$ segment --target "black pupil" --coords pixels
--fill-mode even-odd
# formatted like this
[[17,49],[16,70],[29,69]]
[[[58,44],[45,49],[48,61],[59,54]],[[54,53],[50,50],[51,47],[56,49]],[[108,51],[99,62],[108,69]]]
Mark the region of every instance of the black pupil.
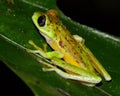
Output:
[[45,25],[46,18],[45,15],[43,15],[38,18],[38,23],[41,27]]

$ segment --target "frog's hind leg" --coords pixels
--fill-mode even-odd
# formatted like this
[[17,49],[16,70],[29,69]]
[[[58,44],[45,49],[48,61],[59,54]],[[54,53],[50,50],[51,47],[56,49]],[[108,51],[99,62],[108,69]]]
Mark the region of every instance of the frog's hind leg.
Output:
[[[90,79],[84,76],[72,74],[67,73],[63,70],[60,69],[53,65],[46,63],[41,63],[47,66],[41,69],[46,72],[47,71],[54,71],[55,72],[62,77],[66,79],[68,79],[80,81],[82,82],[83,85],[89,86],[93,86],[97,83],[90,82],[88,81],[87,83],[87,79],[88,80]],[[96,82],[98,83],[102,80],[101,79]],[[81,81],[86,81],[85,83]]]
[[93,63],[91,63],[97,71],[98,72],[107,80],[105,81],[110,81],[111,80],[111,76],[109,74],[101,64],[96,58],[93,54],[84,44],[85,40],[81,37],[77,35],[73,35],[74,39],[79,43],[82,48],[83,46],[84,51],[90,59],[90,61]]

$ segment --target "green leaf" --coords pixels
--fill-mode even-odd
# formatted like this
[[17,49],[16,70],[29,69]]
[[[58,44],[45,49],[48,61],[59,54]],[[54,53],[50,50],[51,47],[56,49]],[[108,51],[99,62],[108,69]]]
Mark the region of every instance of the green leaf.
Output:
[[[0,54],[0,60],[2,61],[14,72],[27,84],[35,95],[36,96],[48,96],[113,96],[119,96],[120,94],[119,89],[120,91],[120,71],[119,73],[120,67],[119,65],[120,61],[120,39],[116,37],[108,35],[108,34],[101,32],[97,30],[78,23],[68,18],[57,8],[56,4],[56,0],[4,0],[0,0]],[[91,50],[103,65],[110,74],[112,77],[112,81],[110,82],[105,82],[104,79],[102,83],[100,86],[90,87],[85,86],[80,84],[80,82],[73,81],[71,80],[67,80],[61,77],[54,72],[43,72],[42,69],[43,65],[39,63],[36,59],[34,55],[27,53],[25,49],[27,48],[32,50],[32,46],[28,44],[28,40],[33,40],[38,46],[42,47],[45,42],[44,38],[40,35],[32,22],[31,18],[32,14],[36,11],[42,11],[44,12],[51,8],[56,9],[59,13],[62,21],[68,28],[72,33],[70,34],[77,34],[85,38],[87,47],[91,49]],[[51,50],[50,47],[49,50]]]

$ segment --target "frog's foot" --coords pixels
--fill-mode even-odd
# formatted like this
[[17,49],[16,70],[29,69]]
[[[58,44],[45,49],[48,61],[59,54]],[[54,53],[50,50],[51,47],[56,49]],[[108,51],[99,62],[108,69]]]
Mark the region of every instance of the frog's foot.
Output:
[[54,72],[59,73],[58,70],[61,70],[56,67],[58,66],[56,66],[51,62],[48,63],[43,61],[39,59],[37,59],[38,61],[39,62],[45,65],[44,66],[42,69],[44,72],[49,71],[56,71]]
[[53,65],[52,62],[46,63],[48,62],[41,61],[43,60],[38,59],[38,63],[39,62],[45,65],[42,69],[44,71],[55,71],[56,67],[56,66]]
[[43,51],[37,50],[35,50],[27,49],[28,54],[29,53],[43,55],[41,56],[46,57],[46,55]]
[[42,70],[46,72],[47,71],[54,71],[54,68],[50,67],[52,68],[43,67]]
[[43,51],[43,49],[42,49],[38,46],[31,40],[27,41],[29,42],[29,44],[33,46],[36,50]]

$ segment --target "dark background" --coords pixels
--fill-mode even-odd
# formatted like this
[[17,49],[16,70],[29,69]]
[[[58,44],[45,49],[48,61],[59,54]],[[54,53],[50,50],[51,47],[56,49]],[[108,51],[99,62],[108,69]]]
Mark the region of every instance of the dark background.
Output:
[[[58,0],[57,4],[60,9],[64,12],[64,14],[70,17],[74,20],[81,23],[100,30],[112,35],[119,37],[120,37],[119,29],[120,25],[119,26],[120,18],[120,0]],[[2,94],[6,95],[7,94],[14,96],[33,96],[33,95],[28,87],[10,70],[1,62],[0,67],[0,96],[4,96]]]
[[120,27],[120,0],[58,0],[58,3],[57,4],[60,9],[64,12],[64,14],[68,16],[74,20],[81,23],[82,24],[84,24],[97,29],[107,33],[110,34],[114,35],[118,37],[120,37],[120,31],[119,33]]

